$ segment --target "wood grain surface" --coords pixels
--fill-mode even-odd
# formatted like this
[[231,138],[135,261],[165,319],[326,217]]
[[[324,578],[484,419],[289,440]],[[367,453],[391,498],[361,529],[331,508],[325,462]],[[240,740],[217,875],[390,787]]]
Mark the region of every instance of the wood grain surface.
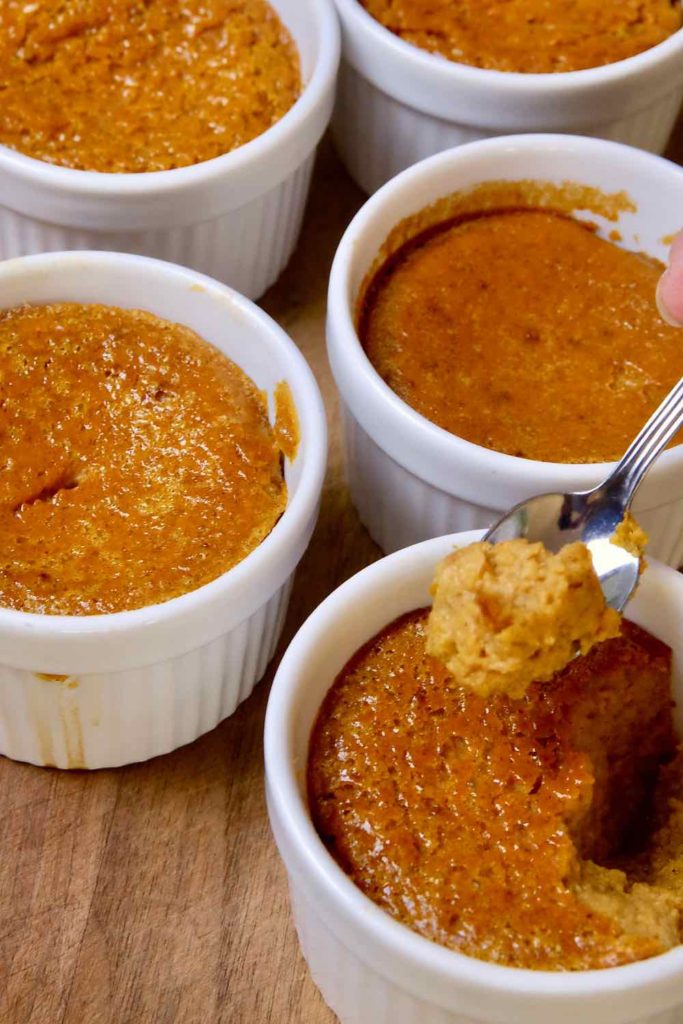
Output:
[[[266,678],[232,718],[193,745],[143,765],[109,771],[68,773],[22,765],[0,758],[0,1024],[330,1024],[335,1020],[315,991],[300,955],[288,909],[285,875],[269,833],[263,793],[262,728],[273,665]],[[327,406],[330,429],[330,457],[320,520],[311,546],[300,567],[281,649],[313,608],[342,581],[379,555],[351,508],[344,483],[338,406],[324,350],[324,320],[327,276],[337,242],[363,198],[344,174],[327,144],[320,155],[302,239],[291,265],[262,303],[299,344],[318,378]],[[669,154],[683,162],[683,131],[679,126]]]

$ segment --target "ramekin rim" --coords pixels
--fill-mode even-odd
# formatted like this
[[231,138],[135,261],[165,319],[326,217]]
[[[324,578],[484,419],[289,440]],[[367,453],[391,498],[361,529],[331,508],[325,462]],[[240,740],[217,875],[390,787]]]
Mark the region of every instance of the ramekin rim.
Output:
[[274,150],[279,148],[315,113],[337,71],[341,46],[339,24],[334,11],[325,0],[306,0],[312,5],[318,31],[319,49],[312,74],[294,104],[279,120],[249,142],[216,157],[183,167],[159,171],[112,173],[68,168],[35,158],[0,143],[0,171],[8,170],[35,184],[48,185],[58,191],[69,192],[76,188],[83,195],[117,195],[123,198],[139,197],[150,194],[159,195],[192,185],[199,187],[263,160]]
[[[430,941],[395,919],[366,896],[341,869],[318,836],[297,781],[297,769],[288,755],[287,722],[290,706],[297,697],[299,669],[316,645],[319,636],[338,623],[359,592],[386,577],[389,581],[399,574],[403,563],[423,563],[425,557],[436,562],[450,547],[474,541],[484,534],[476,529],[433,538],[384,556],[347,580],[316,607],[291,642],[275,674],[266,712],[264,743],[267,787],[272,795],[273,812],[285,831],[308,875],[314,876],[331,900],[345,908],[357,926],[391,954],[411,962],[448,983],[462,981],[482,992],[512,993],[518,996],[557,997],[579,1001],[595,996],[646,988],[683,975],[683,944],[651,958],[609,968],[572,972],[547,971],[513,967],[480,960]],[[683,578],[674,569],[650,559],[648,571],[680,588],[683,606]]]
[[191,268],[143,255],[95,250],[71,250],[30,255],[0,262],[0,278],[9,269],[19,266],[59,265],[83,260],[141,267],[155,267],[163,272],[180,273],[203,290],[221,294],[262,332],[271,334],[295,372],[305,397],[305,408],[297,407],[301,435],[300,450],[297,457],[302,459],[301,476],[294,496],[269,534],[237,564],[208,583],[166,601],[124,611],[87,615],[48,615],[26,612],[0,605],[0,631],[37,639],[74,636],[90,637],[119,635],[168,620],[179,620],[187,613],[238,591],[244,579],[281,550],[295,543],[317,506],[326,468],[327,444],[327,426],[324,406],[314,374],[302,353],[282,327],[259,306],[229,286]]
[[366,33],[378,47],[384,47],[400,60],[408,60],[426,76],[450,78],[453,84],[488,85],[523,95],[531,91],[543,90],[556,93],[622,81],[641,72],[683,50],[683,26],[659,43],[630,57],[608,64],[573,71],[536,73],[509,72],[477,67],[440,57],[402,39],[377,20],[356,0],[334,0],[343,23],[346,17],[362,32]]
[[[584,463],[547,462],[510,455],[480,445],[453,434],[429,420],[397,395],[382,378],[367,356],[357,332],[350,283],[359,238],[368,230],[388,199],[428,176],[436,169],[467,156],[472,151],[489,151],[494,155],[510,146],[532,152],[539,147],[549,149],[566,148],[618,154],[623,158],[680,175],[683,191],[683,169],[665,158],[615,141],[558,133],[521,133],[475,140],[430,156],[399,173],[366,200],[347,226],[335,254],[330,274],[328,298],[328,317],[334,328],[328,331],[328,347],[334,365],[333,351],[339,352],[345,367],[366,394],[371,393],[382,403],[394,425],[407,424],[406,428],[424,436],[425,442],[451,459],[466,457],[479,460],[482,466],[529,480],[533,487],[539,477],[563,477],[568,490],[579,489],[587,474],[603,480],[614,468],[617,462]],[[658,461],[659,471],[683,464],[683,444],[664,452]],[[334,329],[343,334],[343,341],[337,346],[333,337]],[[349,401],[342,390],[343,401]]]

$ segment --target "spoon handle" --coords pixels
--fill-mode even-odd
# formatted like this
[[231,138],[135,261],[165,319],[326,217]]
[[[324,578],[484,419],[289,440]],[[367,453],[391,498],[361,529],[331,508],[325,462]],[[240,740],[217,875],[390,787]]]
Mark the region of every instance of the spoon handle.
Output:
[[604,485],[605,491],[618,492],[624,508],[628,508],[636,490],[656,459],[683,424],[683,377],[667,396],[642,429]]

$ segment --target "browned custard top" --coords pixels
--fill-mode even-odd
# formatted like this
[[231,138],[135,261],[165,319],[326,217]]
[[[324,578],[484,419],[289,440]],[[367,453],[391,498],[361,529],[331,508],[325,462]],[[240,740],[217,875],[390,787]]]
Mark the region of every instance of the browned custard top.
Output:
[[92,614],[132,609],[170,599],[211,581],[243,559],[270,532],[285,508],[287,498],[279,447],[270,428],[263,397],[241,369],[188,328],[161,320],[146,312],[71,303],[17,308],[0,314],[0,604],[25,611],[53,614]]
[[635,55],[663,41],[681,27],[681,8],[678,0],[504,0],[360,0],[364,7],[380,22],[407,42],[457,62],[500,71],[536,73],[572,71],[609,64]]
[[669,649],[639,628],[626,622],[622,636],[599,645],[544,685],[534,683],[520,701],[499,693],[486,699],[458,685],[439,661],[425,654],[426,609],[397,619],[356,654],[340,674],[326,698],[312,736],[308,772],[311,810],[317,830],[341,866],[373,901],[423,936],[470,955],[514,966],[559,970],[603,968],[649,957],[676,943],[683,885],[673,871],[683,852],[681,812],[652,843],[652,857],[639,860],[635,878],[603,867],[633,841],[633,824],[644,820],[644,803],[658,766],[673,753]]
[[576,219],[545,209],[510,209],[468,214],[431,228],[407,242],[387,260],[368,287],[358,327],[369,358],[389,386],[418,412],[452,433],[490,449],[531,459],[561,462],[597,462],[619,458],[654,409],[683,374],[683,342],[680,331],[662,322],[654,303],[660,264],[603,240]]
[[0,142],[38,159],[72,168],[105,172],[142,172],[166,170],[191,165],[222,155],[255,138],[281,118],[297,100],[301,87],[298,55],[290,35],[267,0],[69,0],[0,0]]

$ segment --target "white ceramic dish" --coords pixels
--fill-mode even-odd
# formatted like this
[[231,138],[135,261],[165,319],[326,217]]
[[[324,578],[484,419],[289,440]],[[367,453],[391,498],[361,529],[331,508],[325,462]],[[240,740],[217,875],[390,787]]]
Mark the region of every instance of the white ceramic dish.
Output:
[[99,768],[144,760],[190,742],[231,714],[253,689],[273,655],[284,620],[293,574],[310,538],[316,520],[326,458],[326,423],[321,399],[313,375],[295,345],[273,321],[249,301],[219,283],[187,269],[142,257],[92,252],[35,256],[0,263],[0,310],[24,303],[63,301],[90,302],[145,309],[165,319],[186,324],[234,360],[270,397],[281,379],[289,383],[300,422],[301,443],[294,461],[286,463],[289,505],[270,535],[236,567],[207,585],[168,602],[133,611],[93,616],[42,616],[0,607],[0,753],[15,759],[65,768]]
[[[273,685],[266,718],[265,747],[268,803],[272,828],[288,872],[293,911],[301,945],[316,984],[342,1024],[577,1024],[678,1024],[683,1018],[683,946],[648,961],[606,970],[575,973],[538,972],[504,967],[470,958],[429,942],[399,923],[365,897],[337,865],[317,835],[309,815],[305,790],[305,770],[311,729],[324,696],[345,663],[359,647],[400,614],[430,603],[429,587],[436,563],[452,549],[480,538],[480,533],[464,533],[425,542],[379,561],[349,580],[320,605],[300,630],[282,660]],[[675,693],[683,702],[683,577],[671,569],[651,563],[627,616],[673,646]]]
[[364,190],[371,193],[405,168],[435,153],[476,139],[519,132],[567,132],[624,142],[659,154],[665,147],[683,98],[683,29],[653,48],[629,59],[603,67],[559,74],[522,74],[493,71],[450,62],[405,42],[372,18],[356,0],[334,0],[342,23],[343,59],[333,124],[336,143],[350,173]]
[[305,88],[298,102],[277,124],[253,141],[226,155],[187,168],[143,174],[103,174],[52,166],[0,145],[0,259],[48,251],[93,249],[137,253],[181,263],[225,282],[250,298],[257,298],[274,282],[288,261],[298,239],[318,141],[327,127],[333,104],[339,55],[338,22],[328,0],[271,0],[294,39],[300,55]]
[[[637,212],[622,214],[617,224],[625,246],[665,259],[667,254],[666,236],[683,226],[683,170],[660,158],[618,144],[572,136],[517,136],[481,141],[437,155],[404,172],[370,199],[356,216],[341,241],[331,272],[328,312],[328,347],[332,370],[345,407],[349,480],[353,500],[373,538],[387,552],[448,532],[486,526],[510,506],[536,493],[589,489],[609,473],[611,464],[571,465],[538,462],[496,453],[458,438],[431,423],[403,402],[380,378],[366,356],[355,331],[355,310],[359,289],[394,225],[440,198],[485,181],[531,179],[560,183],[567,180],[613,192],[625,190],[637,204]],[[674,566],[683,562],[683,449],[682,445],[664,454],[639,490],[634,507],[651,539],[650,554]],[[616,226],[590,214],[608,232]]]

